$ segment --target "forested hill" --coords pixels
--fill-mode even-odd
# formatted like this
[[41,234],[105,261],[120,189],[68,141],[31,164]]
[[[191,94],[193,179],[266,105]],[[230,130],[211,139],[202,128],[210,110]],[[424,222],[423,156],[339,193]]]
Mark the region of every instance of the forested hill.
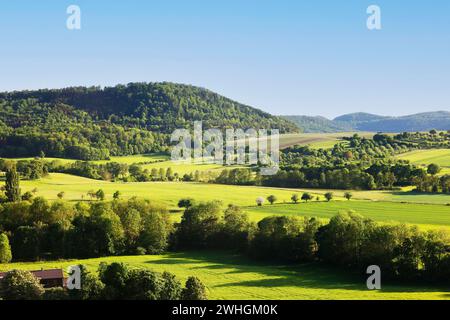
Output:
[[29,91],[20,91],[0,93],[0,157],[12,157],[35,156],[43,153],[48,156],[73,158],[87,160],[104,159],[111,155],[124,155],[160,151],[167,148],[169,134],[176,128],[191,128],[194,120],[202,120],[204,128],[277,128],[282,132],[293,132],[299,130],[293,123],[262,111],[231,100],[205,89],[193,86],[169,83],[132,83],[105,88],[93,87],[77,87],[60,89]]
[[[0,93],[0,102],[13,107],[12,113],[19,110],[13,106],[22,100],[33,99],[37,105],[47,105],[55,108],[59,105],[65,105],[77,110],[84,111],[95,120],[107,120],[113,123],[145,129],[161,133],[171,133],[174,129],[189,126],[195,120],[202,120],[206,128],[224,128],[228,127],[249,128],[277,128],[284,132],[297,131],[296,126],[285,120],[260,110],[231,100],[206,89],[189,85],[169,83],[131,83],[127,85],[119,85],[102,89],[98,87],[75,87],[62,89],[14,92],[10,93]],[[0,119],[7,123],[11,121],[2,116]],[[32,116],[39,118],[41,114],[37,112]],[[21,122],[10,125],[20,126]]]
[[398,117],[381,116],[367,113],[355,113],[343,115],[331,120],[321,117],[299,116],[284,116],[282,117],[293,122],[304,132],[334,132],[357,131],[363,131],[395,133],[406,132],[428,131],[433,129],[440,130],[450,130],[450,112],[446,111],[436,111]]

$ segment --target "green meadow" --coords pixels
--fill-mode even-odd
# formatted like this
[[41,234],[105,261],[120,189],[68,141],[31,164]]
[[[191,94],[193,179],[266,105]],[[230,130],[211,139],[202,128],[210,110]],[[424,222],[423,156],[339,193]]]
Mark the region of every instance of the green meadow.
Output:
[[267,216],[276,215],[287,215],[315,217],[327,220],[341,212],[354,211],[365,217],[378,222],[387,223],[401,223],[418,225],[422,229],[441,229],[450,230],[450,207],[445,205],[386,202],[366,201],[354,201],[350,201],[312,202],[293,204],[280,204],[268,205],[260,207],[247,207],[245,210],[253,220],[258,221]]
[[[253,206],[257,197],[266,197],[273,194],[278,198],[278,202],[291,202],[290,197],[295,193],[309,192],[315,196],[319,196],[324,201],[323,195],[330,190],[318,189],[294,189],[248,186],[242,186],[179,182],[135,182],[126,183],[95,180],[61,173],[52,173],[48,176],[35,181],[21,181],[22,192],[37,189],[36,195],[45,197],[51,200],[55,200],[59,192],[64,191],[66,200],[83,200],[89,190],[95,190],[102,188],[105,192],[107,198],[111,198],[115,191],[119,190],[125,198],[136,196],[166,202],[170,207],[175,207],[179,199],[188,197],[203,201],[220,200],[227,204],[231,203],[242,206]],[[354,199],[363,200],[421,203],[428,203],[445,204],[450,203],[450,195],[444,194],[418,194],[406,188],[398,191],[352,191]],[[331,190],[334,194],[336,200],[343,200],[345,190]]]
[[[90,200],[87,195],[88,191],[101,189],[105,191],[107,200],[111,200],[114,192],[119,190],[124,199],[134,196],[149,199],[166,204],[170,209],[180,211],[177,206],[178,200],[187,197],[202,201],[208,201],[217,200],[222,201],[223,205],[234,204],[244,207],[253,221],[258,221],[265,217],[278,214],[283,215],[314,216],[319,218],[328,219],[342,211],[352,210],[376,221],[416,224],[425,229],[450,228],[450,206],[446,205],[450,200],[450,195],[438,194],[418,194],[407,190],[394,192],[380,191],[353,191],[352,201],[344,200],[344,190],[333,190],[334,198],[331,202],[326,202],[323,194],[331,190],[286,189],[251,186],[241,186],[179,182],[151,182],[131,183],[100,181],[64,174],[52,173],[48,177],[35,181],[21,181],[21,187],[23,191],[36,190],[36,196],[43,196],[50,200],[57,200],[57,194],[61,191],[65,192],[64,199],[71,201]],[[295,192],[301,196],[302,192],[311,192],[315,200],[305,203],[292,204],[291,197]],[[262,207],[256,207],[256,198],[261,197],[266,198],[270,195],[274,195],[278,198],[276,204],[271,205],[266,201]],[[180,219],[181,212],[174,215],[175,219]],[[320,197],[318,202],[315,197]]]
[[122,262],[132,267],[147,268],[159,272],[168,271],[176,275],[180,281],[185,281],[188,276],[194,275],[201,279],[206,286],[209,299],[241,299],[245,300],[268,299],[304,300],[331,299],[381,299],[385,300],[394,299],[402,300],[433,299],[450,299],[450,292],[447,288],[395,285],[382,283],[382,291],[371,291],[367,290],[364,278],[315,264],[295,265],[271,265],[259,263],[234,254],[219,252],[198,252],[175,253],[159,255],[107,257],[94,259],[27,263],[13,263],[6,265],[0,265],[0,272],[15,269],[34,270],[54,268],[62,268],[66,270],[69,265],[84,264],[92,271],[96,271],[100,262]]
[[[303,133],[285,134],[280,136],[280,147],[284,148],[295,145],[308,145],[312,147],[317,149],[321,148],[325,149],[332,148],[335,144],[343,141],[341,138],[351,136],[355,133],[349,132],[341,132],[339,133]],[[359,136],[370,138],[374,135],[374,133],[366,132],[358,132]]]
[[413,164],[426,168],[429,164],[433,163],[438,164],[441,168],[439,175],[443,175],[450,174],[450,149],[432,149],[428,150],[417,150],[399,155],[396,157],[403,160],[409,160]]

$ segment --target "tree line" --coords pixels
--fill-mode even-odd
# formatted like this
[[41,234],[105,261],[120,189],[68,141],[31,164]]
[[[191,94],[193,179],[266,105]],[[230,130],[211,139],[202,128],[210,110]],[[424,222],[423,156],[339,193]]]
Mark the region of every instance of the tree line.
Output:
[[6,300],[203,300],[207,299],[206,289],[201,280],[196,277],[190,276],[183,287],[175,275],[168,272],[158,273],[144,268],[130,268],[122,263],[114,263],[108,264],[101,262],[98,269],[98,276],[92,273],[83,265],[79,265],[81,273],[81,288],[70,290],[66,287],[44,288],[39,281],[31,272],[22,270],[11,270],[0,281],[0,298]]
[[363,274],[369,265],[379,265],[386,279],[406,281],[422,281],[432,283],[449,283],[450,275],[450,238],[447,233],[438,231],[421,232],[417,228],[401,224],[395,225],[378,224],[353,212],[342,213],[330,219],[329,223],[323,223],[315,218],[284,216],[273,216],[265,218],[256,224],[251,222],[246,214],[237,206],[229,206],[223,213],[219,202],[200,203],[184,200],[179,205],[187,206],[180,223],[176,225],[174,247],[179,250],[204,249],[218,249],[235,250],[255,259],[283,263],[296,263],[319,262]]

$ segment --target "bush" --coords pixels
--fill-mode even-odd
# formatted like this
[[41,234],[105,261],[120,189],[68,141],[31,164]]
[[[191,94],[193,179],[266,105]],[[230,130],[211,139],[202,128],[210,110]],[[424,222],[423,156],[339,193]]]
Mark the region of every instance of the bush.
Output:
[[43,295],[42,299],[45,300],[67,300],[69,296],[67,290],[61,287],[54,287],[56,288],[52,288],[46,289]]
[[135,269],[133,270],[129,270],[126,277],[125,285],[123,295],[124,298],[130,300],[159,300],[163,287],[163,280],[159,274],[149,270],[141,269]]
[[267,197],[267,199],[271,205],[277,201],[277,197],[275,195],[271,195]]
[[0,291],[1,297],[5,300],[40,300],[44,293],[44,289],[37,278],[29,271],[17,270],[12,270],[6,274],[0,283]]
[[176,279],[175,275],[172,274],[168,272],[164,272],[162,275],[162,287],[161,291],[160,300],[177,300],[181,299],[182,295],[182,287],[180,282]]
[[11,249],[8,238],[6,234],[2,233],[1,235],[0,233],[0,263],[8,263],[12,260],[12,256]]
[[182,296],[183,300],[207,300],[206,289],[202,282],[196,277],[191,276],[187,279],[185,287],[183,290]]

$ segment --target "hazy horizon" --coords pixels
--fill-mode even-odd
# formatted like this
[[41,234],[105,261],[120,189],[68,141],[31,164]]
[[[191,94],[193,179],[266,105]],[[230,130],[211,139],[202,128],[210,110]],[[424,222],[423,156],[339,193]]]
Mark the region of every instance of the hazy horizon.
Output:
[[[328,0],[320,0],[312,2],[288,0],[280,1],[232,0],[220,3],[203,0],[189,3],[181,0],[162,2],[135,1],[133,6],[124,1],[56,1],[45,0],[37,2],[18,0],[2,4],[0,15],[0,32],[4,45],[0,54],[0,66],[2,73],[0,80],[0,91],[94,85],[109,86],[134,82],[163,82],[187,83],[206,88],[229,98],[273,114],[321,116],[331,119],[343,114],[362,112],[391,116],[399,116],[437,110],[450,111],[450,91],[447,87],[450,82],[450,1],[437,0],[431,5],[426,1],[351,0],[339,2]],[[375,31],[366,29],[367,6],[377,4],[381,9],[382,29]],[[81,9],[81,30],[66,29],[67,6],[77,4]]]

